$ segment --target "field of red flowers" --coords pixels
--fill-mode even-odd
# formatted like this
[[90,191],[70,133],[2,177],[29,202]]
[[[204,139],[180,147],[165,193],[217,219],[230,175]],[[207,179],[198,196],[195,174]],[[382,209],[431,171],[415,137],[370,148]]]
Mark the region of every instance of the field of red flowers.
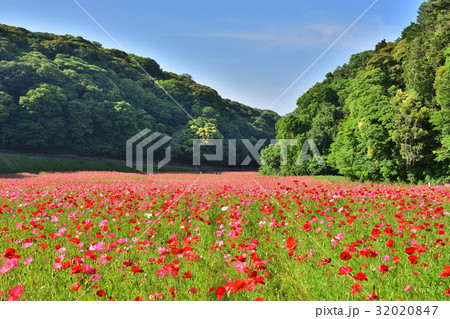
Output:
[[251,173],[225,173],[220,175],[162,174],[153,176],[119,173],[80,172],[49,174],[0,179],[0,300],[449,300],[450,294],[449,225],[450,187],[411,186],[333,182],[304,177],[266,177]]

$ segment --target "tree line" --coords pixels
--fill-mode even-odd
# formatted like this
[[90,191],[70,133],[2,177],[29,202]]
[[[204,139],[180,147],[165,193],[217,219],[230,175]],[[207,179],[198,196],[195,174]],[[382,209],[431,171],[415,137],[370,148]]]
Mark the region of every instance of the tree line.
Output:
[[[347,63],[326,75],[323,81],[315,85],[298,99],[296,109],[276,123],[277,139],[297,139],[299,146],[288,148],[288,165],[280,165],[280,147],[270,145],[261,152],[265,163],[260,169],[265,174],[300,175],[339,174],[361,181],[394,181],[415,183],[424,182],[450,182],[450,0],[427,0],[420,6],[416,22],[404,29],[400,37],[394,42],[380,41],[373,50],[353,55]],[[313,139],[328,165],[322,166],[315,160],[299,165],[294,164],[306,139]]]

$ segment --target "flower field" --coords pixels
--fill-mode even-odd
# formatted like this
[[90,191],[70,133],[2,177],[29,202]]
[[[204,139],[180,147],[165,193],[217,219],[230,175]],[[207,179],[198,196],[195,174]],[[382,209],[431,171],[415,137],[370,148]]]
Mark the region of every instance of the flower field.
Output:
[[253,173],[195,174],[160,174],[151,176],[136,174],[100,172],[81,172],[34,175],[0,179],[0,300],[289,300],[450,300],[450,255],[449,242],[450,188],[442,186],[412,186],[324,181],[308,177],[265,177]]

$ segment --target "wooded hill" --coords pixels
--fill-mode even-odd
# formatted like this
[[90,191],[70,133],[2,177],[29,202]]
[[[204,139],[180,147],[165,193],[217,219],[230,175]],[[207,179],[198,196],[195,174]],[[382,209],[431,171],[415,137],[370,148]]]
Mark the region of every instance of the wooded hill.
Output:
[[[163,71],[154,60],[133,55],[140,65],[195,118],[197,124],[165,94],[163,90],[134,63],[128,54],[122,51],[102,48],[101,44],[70,35],[59,35],[29,31],[22,28],[0,25],[0,148],[44,153],[61,152],[87,156],[99,156],[124,158],[126,140],[145,128],[172,136],[172,158],[185,161],[192,159],[192,138],[215,138],[250,139],[254,145],[259,138],[275,138],[274,124],[280,117],[275,113],[269,111],[253,125],[263,111],[220,97],[214,89],[197,83],[188,75],[179,75]],[[237,148],[238,159],[242,161],[248,153],[243,145],[238,143]],[[225,157],[228,150],[225,145]]]
[[[298,175],[313,174],[341,174],[356,180],[423,182],[449,182],[450,176],[450,0],[428,0],[419,7],[417,21],[406,28],[395,42],[380,41],[373,50],[353,55],[348,63],[327,74],[324,82],[318,83],[298,99],[295,111],[279,120],[276,125],[278,138],[296,138],[300,147],[289,148],[288,166],[280,166],[280,147],[270,146],[262,152],[267,165],[260,168],[262,172],[269,174]],[[306,138],[312,139],[324,157],[327,165],[322,167],[315,161],[298,166],[294,163]]]

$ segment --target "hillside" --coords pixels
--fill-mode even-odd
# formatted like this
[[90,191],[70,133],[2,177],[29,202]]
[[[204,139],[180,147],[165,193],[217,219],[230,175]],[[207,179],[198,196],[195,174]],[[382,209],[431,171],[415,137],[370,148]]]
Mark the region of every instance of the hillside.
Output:
[[[30,31],[12,26],[0,25],[0,149],[9,149],[28,152],[53,153],[69,153],[77,155],[110,157],[123,159],[125,155],[125,141],[143,129],[147,128],[172,136],[172,159],[189,161],[192,157],[192,139],[200,136],[202,129],[206,128],[206,137],[215,138],[223,137],[236,139],[247,138],[254,144],[260,138],[273,138],[275,134],[274,125],[280,116],[273,112],[268,112],[252,126],[262,111],[220,97],[214,89],[198,84],[188,75],[179,75],[165,71],[152,59],[131,55],[168,92],[194,117],[198,125],[178,106],[170,99],[159,86],[138,67],[126,53],[118,50],[102,48],[101,44],[70,35],[57,35]],[[238,160],[243,160],[247,153],[242,144],[237,145]]]
[[374,50],[354,54],[348,63],[327,74],[323,82],[318,83],[298,99],[295,111],[279,120],[276,125],[278,138],[297,138],[300,146],[308,138],[314,140],[326,161],[328,166],[319,166],[316,161],[299,166],[294,165],[301,149],[293,147],[289,150],[289,161],[287,166],[280,166],[279,148],[269,147],[262,151],[267,164],[260,169],[265,174],[276,173],[286,175],[323,174],[338,173],[356,180],[419,182],[444,182],[449,180],[450,170],[450,0],[428,0],[419,7],[417,22],[404,29],[400,38],[393,42],[380,41]]

